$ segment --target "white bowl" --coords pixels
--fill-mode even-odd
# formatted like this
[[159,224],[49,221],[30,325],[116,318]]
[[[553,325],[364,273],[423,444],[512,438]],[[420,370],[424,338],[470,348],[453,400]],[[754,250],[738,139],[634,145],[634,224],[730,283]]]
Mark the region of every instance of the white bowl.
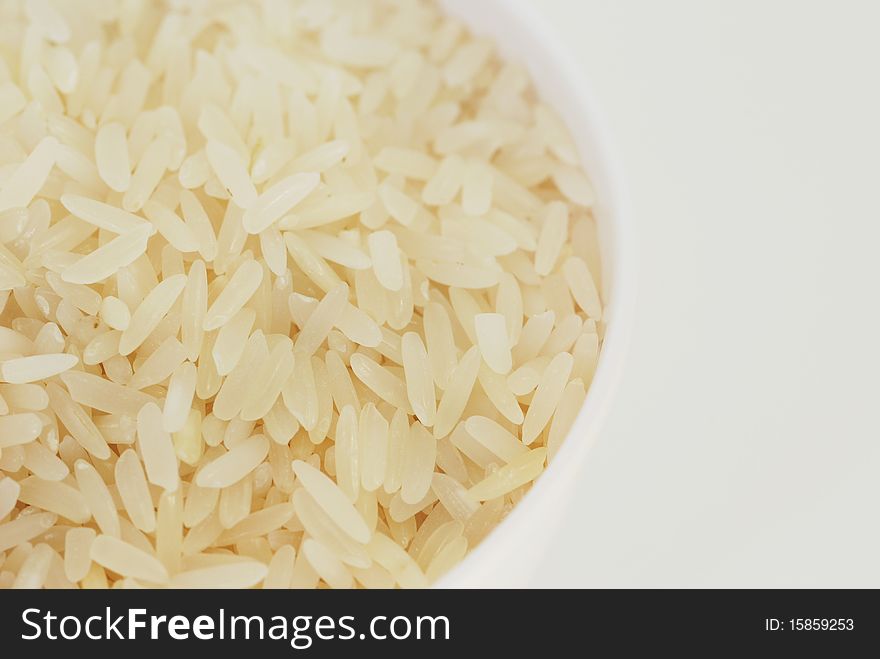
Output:
[[448,12],[464,21],[474,32],[495,38],[502,56],[527,66],[541,98],[558,112],[568,126],[598,196],[594,212],[597,222],[602,260],[606,331],[598,366],[583,407],[554,460],[525,497],[493,532],[435,585],[440,588],[525,586],[538,563],[544,558],[560,524],[567,519],[569,523],[579,524],[576,508],[571,505],[571,494],[592,445],[600,435],[602,423],[622,373],[633,320],[636,276],[633,239],[630,234],[621,177],[609,139],[591,93],[585,84],[580,70],[561,45],[560,38],[533,7],[534,0],[440,0]]

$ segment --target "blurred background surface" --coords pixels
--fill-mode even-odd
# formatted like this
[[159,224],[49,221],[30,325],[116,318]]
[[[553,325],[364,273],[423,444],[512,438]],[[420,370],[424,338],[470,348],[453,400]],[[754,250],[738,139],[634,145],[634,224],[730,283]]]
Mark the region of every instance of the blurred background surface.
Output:
[[880,3],[871,1],[719,0],[533,0],[577,58],[611,128],[626,173],[640,250],[639,312],[626,374],[614,407],[571,504],[568,524],[533,580],[535,587],[880,586],[880,280],[880,39]]

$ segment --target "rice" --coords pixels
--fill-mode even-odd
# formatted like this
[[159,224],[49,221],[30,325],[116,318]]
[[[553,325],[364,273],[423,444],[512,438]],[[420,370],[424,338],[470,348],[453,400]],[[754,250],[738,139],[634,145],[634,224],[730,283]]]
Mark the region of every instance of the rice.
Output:
[[248,260],[239,267],[206,312],[202,327],[206,331],[217,329],[229,321],[237,312],[241,310],[254,294],[262,281],[263,271],[259,263],[253,260]]
[[253,487],[253,481],[251,475],[249,474],[232,485],[222,489],[218,507],[220,524],[225,530],[233,527],[247,516],[252,505]]
[[249,209],[257,200],[257,193],[241,158],[233,149],[222,143],[209,139],[206,148],[206,153],[209,164],[223,185],[229,190],[232,197],[240,208]]
[[295,561],[295,550],[292,545],[288,544],[280,547],[274,554],[268,566],[266,575],[263,581],[263,589],[289,589],[291,586]]
[[366,543],[369,539],[371,534],[363,519],[335,483],[322,473],[307,463],[297,459],[293,464],[293,468],[302,485],[322,508],[330,518],[334,520],[343,531],[356,541]]
[[69,529],[64,536],[64,574],[71,583],[77,583],[83,580],[89,572],[91,565],[91,547],[97,533],[89,527],[78,527]]
[[42,139],[31,152],[24,162],[5,180],[0,188],[0,212],[12,208],[19,208],[28,207],[33,199],[46,182],[50,172],[55,164],[59,144],[57,139],[53,136],[47,136]]
[[359,420],[358,430],[359,434],[359,466],[361,474],[361,486],[365,492],[373,492],[384,483],[387,461],[389,433],[389,426],[388,422],[372,403],[367,403],[362,409]]
[[370,566],[370,559],[365,546],[354,540],[333,521],[304,488],[297,488],[292,495],[296,516],[303,531],[309,536],[317,539],[323,545],[328,548],[344,563],[351,566],[364,568]]
[[[60,378],[65,385],[73,401],[90,408],[110,414],[121,414],[134,419],[145,404],[155,401],[151,396],[130,387],[110,381],[93,374],[79,371],[69,371],[62,374]],[[50,402],[52,390],[50,386]],[[57,389],[63,395],[63,390]]]
[[401,267],[396,236],[388,230],[371,232],[368,238],[368,245],[375,275],[380,284],[389,291],[400,291],[403,285],[403,271]]
[[294,350],[310,357],[326,339],[331,329],[336,325],[347,310],[349,290],[348,285],[342,284],[327,293],[315,307],[308,319],[302,324],[294,345]]
[[524,444],[531,445],[549,421],[555,410],[570,375],[573,364],[573,359],[570,354],[563,352],[554,357],[548,365],[544,372],[532,398],[531,404],[525,416],[522,429],[522,439]]
[[554,268],[561,252],[562,247],[568,234],[568,210],[564,203],[556,201],[548,204],[539,235],[535,255],[535,270],[537,274],[544,276],[549,275]]
[[434,426],[434,436],[438,439],[445,437],[458,422],[462,415],[469,399],[480,367],[480,355],[476,346],[472,346],[461,358],[450,376],[449,385],[445,391],[439,403]]
[[436,414],[436,402],[434,385],[426,348],[420,336],[414,332],[407,332],[402,338],[402,353],[404,372],[408,397],[415,415],[423,425],[429,427],[433,425]]
[[0,449],[20,445],[34,440],[40,433],[42,429],[42,423],[40,419],[36,414],[30,413],[25,413],[21,414],[14,414],[0,417]]
[[150,200],[143,205],[143,212],[155,228],[172,247],[182,253],[193,252],[199,250],[199,242],[192,230],[180,217],[161,203]]
[[96,564],[125,576],[134,578],[158,584],[165,584],[168,580],[168,572],[157,558],[125,541],[106,535],[99,535],[93,540],[90,551],[90,557]]
[[89,520],[92,515],[87,502],[80,490],[67,483],[42,480],[34,476],[29,476],[19,482],[21,488],[18,499],[22,503],[55,513],[61,517],[78,524],[83,524]]
[[292,175],[276,183],[259,196],[246,210],[243,217],[243,225],[249,233],[258,234],[268,228],[310,194],[320,184],[320,175],[314,172],[309,172]]
[[120,537],[121,533],[120,523],[116,508],[107,486],[103,479],[93,466],[83,459],[76,461],[74,471],[78,488],[82,494],[98,527],[101,532],[114,537]]
[[105,279],[113,275],[121,268],[128,266],[146,252],[147,243],[152,231],[150,227],[140,227],[133,230],[116,238],[70,265],[62,273],[62,279],[66,282],[77,284],[92,284]]
[[238,561],[230,563],[181,572],[173,577],[170,583],[170,587],[183,589],[194,588],[198,589],[213,588],[250,588],[262,582],[267,577],[268,569],[266,565],[257,561]]
[[509,462],[516,457],[526,452],[526,448],[520,440],[497,422],[487,417],[475,415],[466,420],[464,426],[466,431],[477,441],[505,462]]
[[592,189],[562,120],[536,97],[522,68],[499,61],[491,40],[474,37],[428,0],[370,0],[360,3],[108,3],[72,10],[58,0],[14,0],[5,8],[0,93],[0,427],[0,587],[174,587],[424,587],[447,572],[486,537],[555,457],[581,409],[601,353],[604,322]]
[[147,403],[139,412],[137,418],[137,426],[138,446],[142,455],[147,476],[149,482],[168,491],[175,491],[179,484],[178,463],[170,436],[167,432],[162,429],[162,419],[161,410],[153,403]]
[[195,479],[195,484],[203,488],[224,488],[234,484],[249,474],[266,458],[269,446],[268,441],[264,436],[257,435],[236,444],[230,451],[201,467]]
[[14,508],[17,502],[20,491],[20,484],[11,478],[5,477],[0,482],[0,517],[5,518]]
[[156,328],[173,306],[182,292],[187,281],[185,275],[175,275],[162,281],[146,295],[131,315],[130,323],[121,336],[119,350],[123,356],[129,355],[142,344]]
[[472,486],[466,493],[472,500],[483,501],[494,499],[505,495],[517,488],[532,481],[540,472],[547,453],[546,448],[535,448],[513,459],[505,466],[490,474],[486,478]]
[[141,462],[134,450],[130,449],[124,451],[116,462],[114,475],[117,489],[125,511],[131,522],[140,530],[146,533],[151,533],[155,530],[156,518],[153,502]]
[[481,313],[473,315],[474,331],[479,348],[484,361],[495,373],[504,374],[509,372],[512,366],[512,360],[510,352],[510,342],[507,331],[507,325],[503,315],[496,313]]
[[53,554],[52,550],[47,544],[41,543],[35,546],[32,551],[28,554],[19,568],[12,586],[13,589],[37,589],[43,586],[47,578]]
[[23,545],[33,538],[45,533],[54,526],[58,515],[48,512],[20,516],[14,520],[0,524],[0,551],[6,551]]
[[[163,409],[163,429],[170,433],[176,433],[182,429],[190,416],[195,392],[197,372],[196,367],[192,362],[184,361],[176,367],[171,375],[167,389],[167,394]],[[176,346],[180,346],[181,356],[183,355],[183,346],[177,341]]]
[[50,382],[46,387],[50,402],[50,407],[60,423],[65,427],[77,444],[94,457],[100,460],[105,460],[109,458],[111,452],[106,440],[88,414],[81,405],[74,401],[66,390],[54,382]]
[[420,501],[426,496],[431,484],[431,478],[434,473],[437,448],[437,443],[433,436],[423,427],[419,423],[414,423],[409,430],[408,436],[404,436],[400,451],[400,496],[405,503],[414,504]]
[[185,352],[183,347],[176,337],[168,337],[137,368],[128,383],[128,387],[137,390],[143,389],[167,380],[172,373],[183,364],[185,357]]
[[145,219],[114,206],[97,200],[82,196],[68,193],[61,196],[60,201],[71,214],[96,227],[110,231],[117,234],[125,234],[137,229],[150,226]]
[[303,542],[302,549],[303,554],[316,572],[327,584],[334,588],[351,588],[353,578],[350,572],[342,562],[327,548],[312,538],[308,538]]
[[61,354],[44,354],[10,359],[0,363],[0,378],[7,383],[19,384],[44,380],[73,368],[79,362],[78,358],[74,355],[59,353]]

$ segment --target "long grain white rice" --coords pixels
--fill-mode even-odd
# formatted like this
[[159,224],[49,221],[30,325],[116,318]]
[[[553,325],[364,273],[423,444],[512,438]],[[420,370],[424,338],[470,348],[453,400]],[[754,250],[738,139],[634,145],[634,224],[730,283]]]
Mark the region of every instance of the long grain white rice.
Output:
[[185,356],[184,348],[177,338],[172,336],[166,339],[138,366],[128,384],[131,389],[142,389],[165,381],[184,362]]
[[[81,405],[110,414],[121,414],[134,418],[143,407],[154,400],[151,396],[127,386],[112,382],[93,374],[79,371],[67,371],[60,376],[73,400]],[[52,388],[50,384],[49,394],[51,399]]]
[[345,405],[341,410],[337,421],[335,442],[336,478],[338,486],[347,496],[349,500],[353,502],[357,500],[360,487],[360,453],[357,421],[358,421],[354,405]]
[[121,208],[97,200],[82,196],[69,193],[61,196],[60,201],[71,214],[97,227],[119,234],[125,234],[139,228],[151,226],[146,220]]
[[570,375],[573,364],[573,359],[569,353],[560,353],[554,357],[547,367],[535,392],[528,411],[523,422],[522,435],[523,442],[527,445],[531,445],[549,421],[558,403]]
[[73,400],[68,392],[54,382],[50,382],[47,387],[51,409],[73,438],[82,448],[98,459],[105,460],[110,457],[110,449],[105,439],[82,406]]
[[292,375],[282,388],[282,398],[286,407],[306,430],[311,430],[315,428],[318,422],[319,402],[312,361],[304,354],[298,359],[294,355],[294,369]]
[[387,464],[387,460],[389,436],[389,423],[371,402],[363,407],[360,415],[358,429],[358,443],[360,455],[358,461],[361,477],[361,485],[364,491],[372,492],[379,488],[384,483]]
[[523,67],[499,61],[489,38],[475,38],[431,2],[314,3],[294,10],[285,3],[103,3],[99,31],[54,0],[12,0],[3,12],[5,33],[23,35],[0,58],[0,366],[0,587],[422,587],[444,575],[490,532],[560,450],[595,374],[605,329],[593,190],[562,120],[535,96]]
[[431,488],[436,495],[442,506],[446,508],[453,518],[465,522],[474,514],[479,507],[477,501],[464,485],[446,474],[440,473],[434,473],[432,477]]
[[207,309],[208,294],[205,263],[201,260],[197,260],[192,264],[186,278],[182,300],[182,306],[186,311],[181,320],[181,340],[186,350],[187,358],[193,361],[197,358],[203,343],[204,332],[203,325],[204,319]]
[[482,161],[475,159],[466,161],[463,174],[462,208],[470,216],[482,216],[490,210],[492,202],[493,175],[491,171]]
[[561,202],[551,202],[547,207],[538,239],[537,248],[535,254],[535,270],[539,275],[546,276],[553,270],[562,248],[568,234],[568,208]]
[[30,476],[20,481],[19,501],[32,506],[55,513],[77,524],[85,524],[92,516],[85,498],[78,489],[67,483],[42,480],[34,476]]
[[563,272],[573,298],[585,313],[594,320],[601,320],[602,312],[600,298],[591,274],[585,262],[580,258],[574,256],[567,258],[563,265]]
[[302,549],[304,555],[321,578],[333,588],[351,588],[353,578],[350,572],[342,562],[330,551],[318,541],[308,538],[303,542]]
[[70,528],[65,535],[64,541],[64,569],[65,575],[70,582],[75,583],[80,582],[88,573],[91,566],[91,546],[96,536],[96,532],[88,527]]
[[45,183],[55,162],[59,146],[58,140],[53,136],[46,136],[34,148],[28,156],[0,186],[0,212],[12,208],[27,207]]
[[186,224],[179,216],[163,204],[156,201],[148,200],[143,207],[143,213],[150,221],[153,226],[172,247],[183,253],[195,252],[199,249],[200,244],[190,225]]
[[493,453],[506,462],[510,461],[527,450],[524,444],[516,437],[492,419],[481,416],[472,416],[465,421],[465,428],[470,435]]
[[436,400],[430,365],[426,348],[420,336],[414,332],[407,332],[402,338],[402,357],[408,397],[413,409],[414,413],[424,426],[429,427],[433,425],[436,414]]
[[399,254],[396,236],[388,230],[372,232],[368,237],[368,244],[374,272],[380,284],[385,288],[391,291],[399,291],[403,285],[403,273],[400,263]]
[[103,280],[114,274],[121,268],[129,265],[146,252],[148,241],[154,230],[148,226],[142,226],[133,229],[123,234],[78,260],[64,270],[61,274],[63,280],[70,283],[83,284],[92,284]]
[[260,583],[267,575],[267,566],[257,561],[236,561],[225,564],[195,569],[187,571],[174,575],[170,582],[170,587],[183,589],[192,588],[202,589],[217,588],[250,588]]
[[403,379],[387,368],[379,364],[374,360],[361,353],[354,353],[350,359],[350,365],[357,378],[375,394],[390,404],[409,412],[411,408],[406,390],[406,385]]
[[307,173],[295,174],[276,183],[260,195],[246,210],[243,217],[244,228],[250,233],[255,234],[262,232],[287,213],[314,190],[320,182],[320,175],[313,173]]
[[207,159],[213,170],[223,184],[230,192],[233,198],[239,207],[246,209],[252,206],[257,200],[257,193],[240,156],[236,151],[220,142],[209,140],[206,147]]
[[0,363],[0,378],[9,383],[18,384],[38,381],[47,379],[73,368],[80,361],[75,355],[65,354],[43,354],[6,360]]
[[268,566],[266,576],[263,583],[263,589],[289,589],[291,586],[295,561],[296,551],[294,547],[288,544],[280,547],[274,554]]
[[221,490],[220,499],[218,508],[220,524],[225,530],[233,527],[247,516],[252,506],[253,490],[253,476],[249,474],[232,485]]
[[40,433],[42,429],[42,424],[39,416],[33,413],[24,413],[22,414],[16,414],[0,416],[0,449],[20,445],[34,440]]
[[424,203],[433,206],[441,206],[452,202],[458,193],[464,181],[464,161],[456,154],[451,154],[442,160],[434,175],[428,180],[422,191],[422,199]]
[[235,445],[229,452],[202,466],[195,480],[196,485],[205,488],[218,488],[229,487],[246,476],[262,463],[268,453],[269,445],[268,441],[263,435],[257,435]]
[[363,519],[340,489],[325,475],[307,463],[296,459],[293,464],[294,471],[304,487],[321,507],[339,526],[345,532],[356,541],[364,543],[370,539],[370,532]]
[[33,549],[25,558],[18,570],[18,572],[12,585],[12,589],[39,589],[43,586],[47,578],[53,553],[51,548],[46,543],[39,543]]
[[58,517],[55,513],[44,512],[20,516],[14,520],[0,524],[0,551],[5,551],[16,548],[53,527]]
[[347,285],[343,284],[328,292],[316,306],[305,323],[301,327],[294,344],[294,349],[306,355],[311,356],[325,340],[333,326],[338,324],[348,306],[347,302],[349,290]]
[[124,192],[128,189],[131,179],[131,165],[125,128],[122,124],[115,122],[103,124],[98,130],[95,137],[95,159],[98,172],[104,182],[113,190],[117,192]]
[[175,275],[164,280],[149,292],[132,314],[130,321],[120,340],[120,354],[127,355],[137,349],[162,320],[177,300],[186,285],[187,279],[184,275]]
[[168,491],[174,491],[178,487],[179,481],[177,460],[170,436],[162,427],[162,412],[155,403],[147,403],[139,412],[137,418],[137,427],[138,443],[149,482]]
[[229,321],[252,297],[261,283],[263,276],[263,270],[257,261],[249,260],[240,266],[229,280],[226,285],[208,309],[203,324],[204,331],[216,329]]
[[20,486],[16,480],[5,476],[0,482],[0,518],[4,518],[15,508],[20,490]]
[[98,535],[91,544],[90,557],[95,563],[120,574],[158,584],[163,584],[167,582],[169,577],[166,569],[156,557],[128,543],[114,537],[105,535]]
[[106,484],[101,476],[90,463],[82,459],[75,462],[74,471],[78,487],[84,498],[101,532],[114,537],[119,537],[121,533],[120,524],[115,505]]
[[115,480],[121,500],[131,522],[139,529],[144,532],[149,533],[155,529],[155,511],[145,475],[140,460],[134,450],[129,449],[121,454],[115,465]]
[[420,424],[414,423],[411,427],[407,437],[402,441],[400,461],[401,483],[400,495],[403,501],[411,504],[415,504],[425,497],[430,487],[436,460],[437,443],[433,436]]
[[331,519],[306,489],[301,487],[295,490],[292,498],[297,518],[308,536],[315,538],[334,553],[339,559],[347,565],[364,568],[369,566],[370,560],[364,545],[354,540]]
[[[163,412],[163,428],[166,432],[175,433],[181,430],[189,417],[195,392],[197,372],[195,366],[190,361],[185,361],[175,368],[169,382]],[[183,350],[181,345],[181,355]]]
[[495,373],[504,374],[509,372],[512,366],[512,360],[510,352],[510,341],[507,330],[507,324],[504,316],[497,313],[481,313],[474,316],[474,332],[478,346],[485,362]]
[[179,190],[181,208],[186,224],[197,241],[199,252],[203,258],[213,261],[217,253],[217,239],[215,230],[210,218],[198,198],[188,188]]
[[476,346],[472,346],[462,357],[450,377],[449,384],[438,406],[435,423],[433,429],[435,438],[439,439],[446,436],[458,422],[470,396],[479,371],[480,363],[480,354]]

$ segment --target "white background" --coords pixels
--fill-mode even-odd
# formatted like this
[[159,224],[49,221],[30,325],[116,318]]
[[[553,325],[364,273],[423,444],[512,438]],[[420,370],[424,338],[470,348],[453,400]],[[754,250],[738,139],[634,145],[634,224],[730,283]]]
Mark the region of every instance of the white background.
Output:
[[566,526],[532,582],[535,586],[880,586],[880,53],[879,2],[779,0],[534,0],[577,57],[609,123],[625,169],[639,242],[640,284],[637,325],[624,379],[612,413],[582,477]]

